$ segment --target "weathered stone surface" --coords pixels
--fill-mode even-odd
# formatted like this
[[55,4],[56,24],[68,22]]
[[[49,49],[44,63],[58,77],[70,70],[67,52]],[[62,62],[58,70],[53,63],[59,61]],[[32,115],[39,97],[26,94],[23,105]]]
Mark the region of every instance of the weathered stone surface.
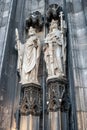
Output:
[[[76,109],[78,118],[77,119],[78,123],[79,121],[78,125],[74,124],[76,125],[74,126],[78,126],[78,130],[83,130],[87,128],[86,124],[84,123],[84,119],[83,114],[78,114],[78,111],[86,114],[86,103],[85,96],[87,92],[86,93],[87,82],[86,84],[87,70],[87,61],[86,57],[87,53],[86,49],[87,47],[87,43],[86,45],[87,39],[86,37],[87,33],[86,19],[86,13],[87,11],[85,7],[87,6],[83,4],[84,3],[87,1],[83,0],[82,1],[82,4],[79,0],[75,1],[73,0],[72,3],[73,11],[72,9],[70,13],[68,13],[69,33],[69,37],[70,37],[69,43],[69,47],[71,50],[72,51],[68,53],[71,55],[70,62],[71,60],[71,71],[73,75],[72,75],[74,79],[74,84],[70,81],[72,85],[70,85],[70,90],[72,94],[70,94],[71,96],[72,104],[72,110],[75,114],[75,103],[76,105]],[[73,101],[74,97],[74,96],[71,95],[73,94],[75,94],[75,99],[77,101]],[[77,130],[77,127],[73,128]],[[77,7],[77,3],[79,3],[78,5]],[[84,10],[85,8],[85,12],[84,14]],[[69,78],[70,79],[71,75]],[[68,0],[67,1],[68,3]]]
[[20,111],[21,115],[31,115],[29,114],[34,115],[37,116],[35,115],[40,115],[40,114],[42,110],[42,95],[41,86],[37,84],[33,83],[29,83],[31,84],[26,84],[22,86],[22,95],[24,95],[20,98],[22,99],[20,105]]
[[[87,112],[79,111],[77,113],[78,125],[78,130],[87,130]],[[83,122],[83,123],[82,124],[82,122]]]
[[[87,17],[87,1],[85,0],[66,0],[63,4],[63,0],[52,0],[46,1],[47,3],[44,2],[44,0],[18,0],[16,6],[16,0],[13,2],[15,3],[13,7],[12,8],[18,7],[17,8],[14,13],[12,12],[11,22],[8,21],[8,16],[10,16],[9,12],[11,9],[11,4],[12,0],[1,0],[0,3],[0,76],[2,71],[2,76],[0,87],[0,104],[6,108],[8,109],[9,117],[5,110],[5,112],[3,118],[4,119],[8,122],[4,121],[2,122],[7,124],[2,128],[0,123],[1,130],[6,130],[6,126],[8,130],[10,130],[11,122],[12,121],[13,123],[13,120],[11,120],[11,114],[12,112],[12,118],[14,118],[14,113],[17,106],[18,108],[18,103],[20,99],[20,91],[18,83],[17,85],[18,80],[16,76],[16,61],[17,57],[13,47],[15,43],[14,40],[15,38],[11,39],[13,35],[14,38],[14,26],[18,27],[20,35],[21,40],[23,44],[25,40],[26,39],[23,31],[24,29],[25,24],[25,20],[29,15],[31,13],[35,11],[39,11],[43,14],[47,13],[46,12],[47,7],[51,4],[57,3],[62,6],[64,5],[63,9],[67,9],[65,12],[67,16],[68,30],[69,34],[67,34],[68,36],[68,59],[69,65],[68,63],[69,84],[70,95],[72,106],[71,104],[70,121],[70,129],[77,130],[76,115],[77,111],[78,130],[86,130],[87,128],[87,122],[86,124],[87,116],[87,112],[86,114],[87,108],[87,100],[86,102],[87,96],[87,45],[87,23],[86,25]],[[45,28],[47,29],[43,29],[43,32],[37,34],[41,38],[41,42],[43,45],[44,41],[42,39],[44,39],[45,33],[49,29]],[[45,88],[45,85],[43,82],[44,77],[43,73],[38,74],[40,78],[40,82],[43,84],[43,88]],[[10,30],[5,30],[7,29],[9,24],[7,23],[10,23]],[[63,118],[63,119],[67,117],[65,112]],[[43,68],[43,63],[39,66]],[[8,107],[6,103],[12,107]],[[65,130],[66,129],[67,130],[67,126],[66,128],[62,128]],[[41,72],[42,69],[40,67],[40,72]],[[13,24],[13,21],[15,21],[15,24]],[[6,37],[8,33],[8,37],[6,39]],[[4,112],[1,112],[0,115],[1,115]],[[14,100],[14,96],[15,98],[16,96],[15,101]],[[43,71],[44,71],[45,74],[45,68]],[[12,22],[12,18],[14,19]],[[3,70],[2,70],[2,66],[3,66]],[[12,108],[14,106],[16,108]],[[45,98],[45,94],[44,97],[42,98]],[[66,119],[65,120],[62,121],[66,121]],[[16,14],[16,19],[15,17]],[[6,51],[5,49],[6,46]]]
[[[6,26],[8,28],[8,23],[9,21],[7,22],[8,19],[10,18],[8,17],[10,14],[9,14],[10,8],[7,8],[7,7],[9,7],[5,1],[1,1],[1,4],[0,4],[1,8],[0,8],[1,10],[0,10],[0,18],[1,18],[0,26],[1,28],[0,28],[0,31],[1,33],[0,34],[2,35],[0,36],[0,45],[3,46],[2,49],[0,50],[2,52],[2,57],[0,56],[1,57],[1,63],[0,63],[0,76],[1,76],[2,65],[1,65],[3,61],[3,58],[4,58],[4,51],[5,51],[6,40],[5,39],[6,38],[6,33],[7,33]],[[9,1],[9,4],[11,1]],[[7,6],[7,7],[6,6]],[[6,8],[5,8],[6,7]]]

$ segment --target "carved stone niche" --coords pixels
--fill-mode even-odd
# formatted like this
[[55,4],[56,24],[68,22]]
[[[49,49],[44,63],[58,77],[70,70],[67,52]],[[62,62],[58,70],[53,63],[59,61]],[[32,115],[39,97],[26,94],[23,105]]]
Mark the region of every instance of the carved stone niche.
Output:
[[31,13],[29,17],[29,18],[26,19],[26,31],[28,31],[29,27],[32,26],[32,27],[38,29],[36,30],[41,31],[43,27],[44,19],[40,12],[38,11],[34,11],[36,12]]
[[[49,6],[47,10],[46,15],[47,24],[49,24],[52,20],[52,19],[60,21],[60,12],[63,12],[62,7],[61,7],[57,4],[53,4],[49,5]],[[64,17],[63,16],[63,18],[64,18]],[[59,23],[60,23],[60,22],[59,21]]]
[[61,110],[61,106],[64,94],[65,94],[65,88],[67,84],[67,82],[66,78],[62,78],[61,77],[57,78],[49,79],[47,82],[47,92],[48,90],[47,99],[47,108],[48,112],[52,111],[56,112],[55,111]]
[[23,86],[22,87],[22,96],[20,104],[20,114],[25,115],[27,115],[31,114],[36,116],[40,115],[42,108],[42,95],[41,86],[37,85],[39,84],[29,83],[31,84],[27,84]]

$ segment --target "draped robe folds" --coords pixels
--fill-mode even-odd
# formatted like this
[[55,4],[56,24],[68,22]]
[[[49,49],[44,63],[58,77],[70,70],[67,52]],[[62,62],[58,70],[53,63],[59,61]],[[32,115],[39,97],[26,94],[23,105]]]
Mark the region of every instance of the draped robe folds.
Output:
[[48,76],[48,78],[53,76],[57,76],[57,77],[63,74],[62,61],[63,54],[62,50],[63,44],[62,46],[61,33],[58,29],[53,30],[55,31],[50,32],[47,36],[45,40],[44,58],[45,58],[46,65]]
[[40,42],[36,35],[32,35],[34,36],[30,36],[30,37],[27,41],[25,45],[24,54],[23,62],[22,75],[22,85],[23,83],[38,82],[38,78],[37,80],[38,76],[38,69],[39,65],[40,51]]

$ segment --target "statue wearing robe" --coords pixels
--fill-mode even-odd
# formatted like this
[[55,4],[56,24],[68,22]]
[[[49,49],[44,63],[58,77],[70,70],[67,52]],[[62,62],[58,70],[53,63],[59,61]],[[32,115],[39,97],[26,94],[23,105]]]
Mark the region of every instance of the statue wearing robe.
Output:
[[37,36],[36,35],[35,29],[31,27],[30,26],[29,33],[29,37],[26,42],[25,44],[24,55],[23,61],[22,76],[22,81],[20,82],[25,83],[29,83],[31,82],[38,83],[38,69],[39,65],[40,53],[40,42]]
[[[36,35],[35,29],[32,27],[30,27],[28,33],[28,39],[27,39],[25,44],[24,45],[22,56],[20,55],[18,55],[18,69],[21,70],[20,73],[21,81],[19,81],[23,84],[32,83],[37,83],[38,85],[38,69],[39,65],[40,53],[41,48],[40,46],[40,42],[37,36]],[[21,50],[18,49],[19,52],[17,53],[20,54]]]
[[50,30],[48,34],[45,39],[44,54],[44,58],[46,63],[46,67],[48,75],[48,78],[55,77],[64,76],[63,67],[63,63],[62,61],[64,60],[62,60],[64,56],[64,48],[63,50],[64,46],[62,40],[62,36],[61,31],[58,29],[57,22],[58,21],[52,20],[50,27]]

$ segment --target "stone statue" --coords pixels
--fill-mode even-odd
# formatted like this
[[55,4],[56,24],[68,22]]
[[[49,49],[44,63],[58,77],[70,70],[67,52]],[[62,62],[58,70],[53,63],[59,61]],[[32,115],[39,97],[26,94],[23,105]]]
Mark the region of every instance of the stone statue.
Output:
[[18,67],[20,71],[21,69],[20,73],[21,77],[21,82],[22,84],[33,83],[37,83],[38,85],[38,69],[39,65],[40,53],[41,48],[40,46],[40,42],[37,36],[36,35],[35,29],[32,27],[30,27],[28,31],[28,39],[27,39],[25,44],[24,45],[24,52],[22,54],[22,58],[21,56],[21,52],[20,48],[19,44],[20,46],[19,42],[17,43],[18,49]]
[[44,57],[46,64],[47,71],[48,75],[48,79],[53,77],[57,77],[64,76],[63,65],[64,50],[64,46],[62,40],[62,34],[60,30],[58,28],[58,23],[57,25],[58,21],[56,20],[52,20],[51,23],[49,32],[45,39],[44,53]]

